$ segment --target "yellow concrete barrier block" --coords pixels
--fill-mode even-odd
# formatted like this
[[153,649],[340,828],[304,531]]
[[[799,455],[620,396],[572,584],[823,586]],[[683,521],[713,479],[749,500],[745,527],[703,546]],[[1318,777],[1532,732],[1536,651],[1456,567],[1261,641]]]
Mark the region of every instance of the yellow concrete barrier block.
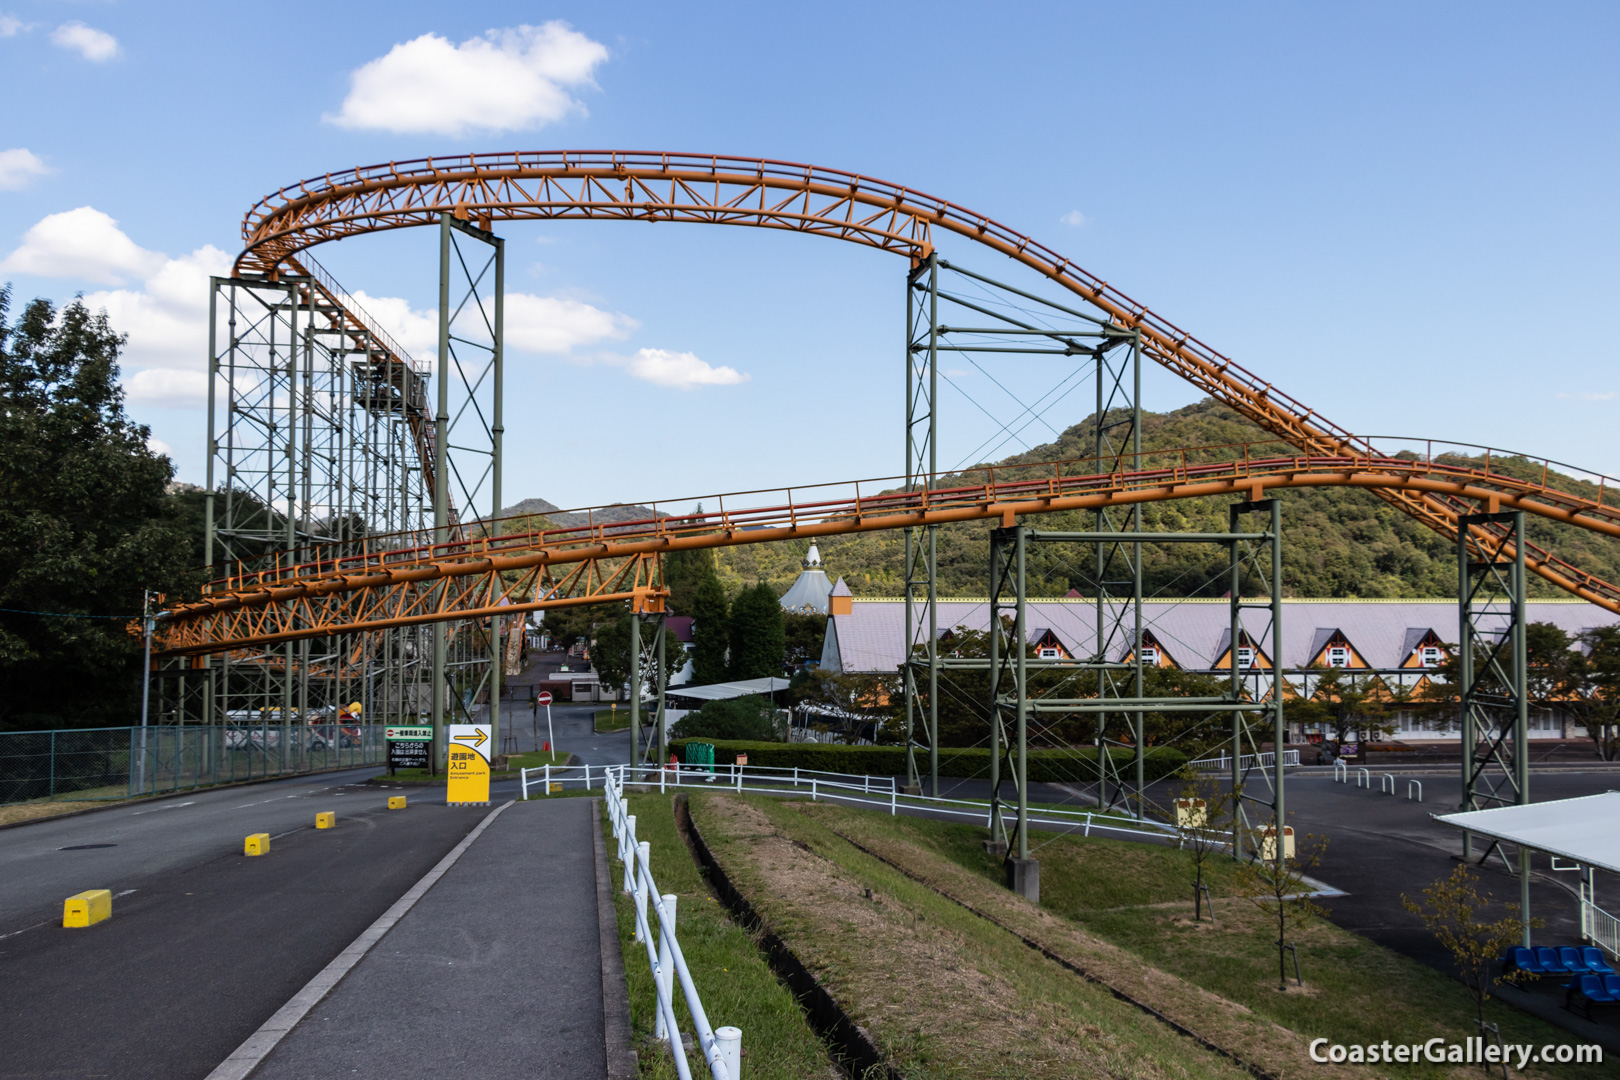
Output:
[[554,781],[549,783],[549,793],[558,793],[562,791],[562,782]]
[[270,848],[270,838],[268,833],[256,833],[245,837],[244,854],[250,856],[257,856],[267,854]]
[[316,829],[328,829],[335,827],[335,812],[321,812],[316,814]]
[[111,890],[99,889],[86,891],[66,899],[64,906],[63,926],[69,928],[78,928],[87,927],[111,917]]
[[388,809],[404,809],[407,805],[407,797],[403,796],[391,796],[388,800]]

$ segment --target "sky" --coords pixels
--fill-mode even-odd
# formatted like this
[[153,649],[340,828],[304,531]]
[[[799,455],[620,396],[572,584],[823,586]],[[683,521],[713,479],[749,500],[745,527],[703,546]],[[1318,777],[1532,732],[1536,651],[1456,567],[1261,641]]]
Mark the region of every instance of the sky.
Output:
[[[142,4],[121,0],[0,0],[0,275],[21,302],[81,296],[130,336],[122,363],[128,406],[188,483],[205,479],[207,275],[228,272],[249,206],[286,183],[357,165],[471,151],[571,149],[666,150],[771,157],[860,172],[953,200],[1039,239],[1351,431],[1486,443],[1620,474],[1617,141],[1620,9],[1604,4],[874,4],[418,3]],[[509,310],[505,502],[537,496],[568,507],[877,476],[902,472],[904,271],[895,256],[818,238],[718,226],[507,222]],[[322,246],[313,253],[420,359],[433,354],[438,252],[432,230],[406,230]],[[994,375],[954,368],[941,408],[941,464],[971,454],[1064,372],[1052,364],[1001,362]],[[1040,287],[1029,272],[975,244],[940,240],[944,257],[1015,285]],[[1085,418],[1088,394],[1075,394],[1028,424],[998,452],[1013,453]],[[1197,400],[1193,389],[1161,372],[1145,379],[1144,405],[1162,411]]]

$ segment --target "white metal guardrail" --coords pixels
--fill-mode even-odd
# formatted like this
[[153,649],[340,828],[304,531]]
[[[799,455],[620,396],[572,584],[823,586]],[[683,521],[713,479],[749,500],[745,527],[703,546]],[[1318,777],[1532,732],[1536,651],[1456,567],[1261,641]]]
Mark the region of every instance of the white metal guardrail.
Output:
[[[813,801],[827,800],[886,809],[893,815],[908,809],[990,823],[991,806],[987,801],[911,795],[900,792],[893,777],[828,773],[814,770],[735,765],[642,767],[634,770],[624,765],[606,766],[547,766],[522,771],[523,798],[530,798],[533,787],[545,793],[591,783],[623,785],[638,782],[663,792],[673,788],[723,789],[739,793],[780,794],[792,791],[807,792]],[[1174,825],[1099,811],[1032,806],[1029,820],[1031,825],[1063,831],[1157,840],[1180,839],[1181,833]],[[1011,813],[1010,805],[1003,803],[1003,815]]]
[[1620,958],[1620,921],[1588,900],[1583,898],[1581,902],[1581,934],[1603,948],[1615,957]]
[[[674,984],[678,979],[711,1080],[740,1080],[741,1031],[733,1026],[712,1029],[679,944],[676,931],[676,895],[659,893],[650,868],[650,844],[636,840],[634,815],[630,815],[623,794],[623,774],[605,777],[604,792],[620,859],[625,867],[623,890],[633,897],[636,922],[635,940],[645,946],[656,989],[656,1034],[666,1041],[680,1080],[691,1080],[692,1075],[674,1012]],[[657,917],[659,930],[655,946],[648,918],[649,905]]]
[[[1196,770],[1221,772],[1230,770],[1232,759],[1231,755],[1223,754],[1219,756],[1196,760],[1188,763],[1188,767]],[[1264,769],[1273,767],[1274,761],[1274,752],[1265,752],[1258,754],[1246,754],[1239,757],[1238,769],[1243,772],[1257,768]],[[1299,750],[1285,750],[1283,758],[1283,764],[1285,768],[1300,766]]]

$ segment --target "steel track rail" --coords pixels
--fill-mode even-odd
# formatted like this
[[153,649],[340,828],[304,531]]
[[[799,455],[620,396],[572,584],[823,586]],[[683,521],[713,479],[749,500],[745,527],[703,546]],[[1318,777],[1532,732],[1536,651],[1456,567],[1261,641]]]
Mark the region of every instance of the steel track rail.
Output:
[[[391,537],[383,549],[244,573],[222,580],[201,601],[174,609],[162,645],[165,652],[194,654],[423,622],[478,617],[647,595],[658,590],[646,561],[664,553],[979,520],[1010,521],[1017,516],[1235,494],[1257,499],[1265,490],[1300,487],[1345,487],[1456,499],[1470,506],[1515,509],[1608,536],[1620,537],[1620,509],[1535,482],[1471,467],[1407,459],[1294,456],[1189,464],[1109,474],[1063,475],[1063,463],[1053,463],[1051,477],[1022,477],[926,491],[890,491],[854,498],[795,501],[737,510],[494,535],[444,544],[424,543],[422,533]],[[1620,613],[1620,589],[1527,543],[1527,563],[1549,581],[1608,610]],[[1170,452],[1185,457],[1206,448]]]

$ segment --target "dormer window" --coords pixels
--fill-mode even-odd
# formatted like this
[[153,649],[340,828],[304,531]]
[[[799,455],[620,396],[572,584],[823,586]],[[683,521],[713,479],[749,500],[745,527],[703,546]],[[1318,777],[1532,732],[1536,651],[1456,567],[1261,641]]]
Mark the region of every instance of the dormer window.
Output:
[[1253,647],[1239,647],[1237,651],[1238,667],[1243,670],[1256,667],[1257,652]]
[[1037,652],[1038,658],[1043,659],[1060,659],[1059,649],[1051,646],[1041,646]]
[[1159,650],[1155,647],[1148,646],[1141,649],[1141,661],[1144,666],[1158,666],[1160,661],[1159,654]]
[[1439,647],[1425,646],[1420,651],[1420,663],[1426,667],[1434,667],[1440,665],[1443,659],[1442,651]]
[[1328,666],[1335,668],[1345,668],[1349,667],[1350,656],[1349,649],[1342,646],[1335,646],[1327,649],[1327,658]]

